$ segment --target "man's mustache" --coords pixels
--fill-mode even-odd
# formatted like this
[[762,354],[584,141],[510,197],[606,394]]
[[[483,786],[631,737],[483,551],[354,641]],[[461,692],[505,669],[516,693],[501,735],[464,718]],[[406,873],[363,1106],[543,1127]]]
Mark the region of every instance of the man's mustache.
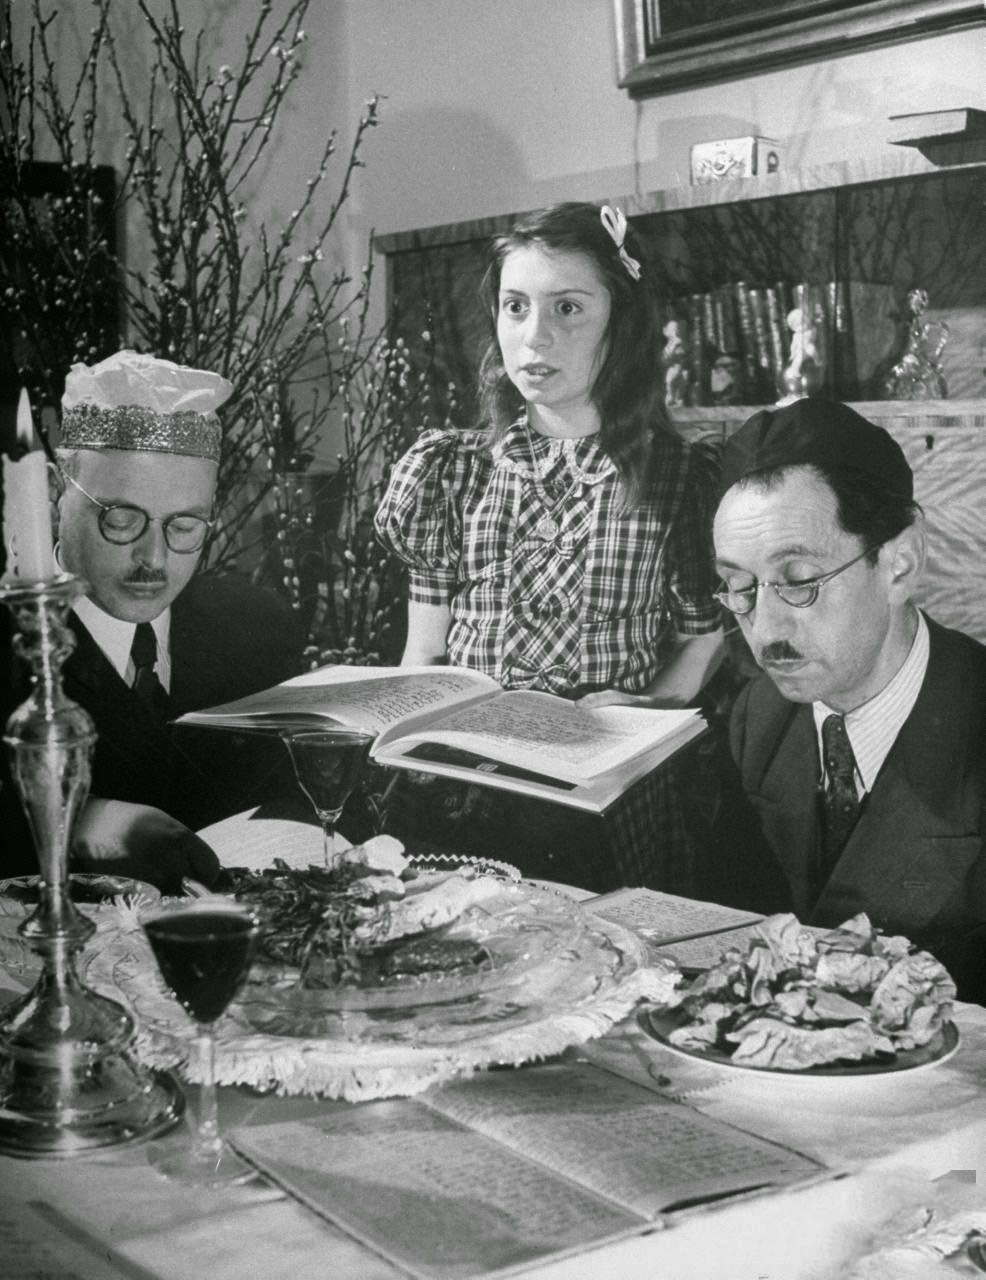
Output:
[[764,646],[757,656],[757,660],[761,664],[772,662],[790,660],[802,660],[804,656],[785,640],[780,640],[775,642],[771,642]]
[[168,580],[167,575],[164,571],[152,569],[137,565],[125,581],[125,585],[165,585]]

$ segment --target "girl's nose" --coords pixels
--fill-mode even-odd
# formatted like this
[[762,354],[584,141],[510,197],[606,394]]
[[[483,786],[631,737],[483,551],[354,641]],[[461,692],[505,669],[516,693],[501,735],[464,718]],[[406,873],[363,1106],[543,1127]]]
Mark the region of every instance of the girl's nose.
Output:
[[543,311],[533,307],[528,317],[525,335],[526,344],[533,349],[539,350],[549,346],[552,340],[552,334],[548,317]]

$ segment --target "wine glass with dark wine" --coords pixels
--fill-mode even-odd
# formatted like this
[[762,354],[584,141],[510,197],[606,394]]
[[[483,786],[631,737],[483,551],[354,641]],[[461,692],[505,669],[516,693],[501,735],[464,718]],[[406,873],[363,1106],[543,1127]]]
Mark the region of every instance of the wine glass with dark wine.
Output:
[[362,776],[374,738],[371,733],[341,727],[330,729],[302,729],[282,730],[281,736],[289,752],[297,780],[302,790],[311,802],[322,828],[325,867],[331,869],[337,859],[335,827],[345,803]]
[[177,1149],[166,1144],[152,1150],[151,1161],[160,1172],[188,1184],[217,1187],[243,1181],[255,1174],[222,1139],[218,1126],[214,1063],[215,1049],[214,1024],[225,1011],[247,976],[257,942],[258,924],[256,916],[245,907],[217,896],[158,905],[142,916],[142,924],[165,983],[196,1024],[195,1046],[199,1087],[192,1143]]

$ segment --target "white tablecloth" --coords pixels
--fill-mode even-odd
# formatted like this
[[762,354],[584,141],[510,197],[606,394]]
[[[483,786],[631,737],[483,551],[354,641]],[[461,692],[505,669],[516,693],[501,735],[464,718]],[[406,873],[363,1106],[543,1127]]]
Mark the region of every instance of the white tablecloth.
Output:
[[[593,1060],[685,1101],[718,1118],[803,1151],[846,1175],[803,1188],[711,1209],[673,1227],[524,1271],[538,1280],[846,1280],[859,1263],[858,1280],[905,1280],[900,1260],[884,1253],[864,1264],[858,1259],[885,1241],[886,1223],[899,1213],[905,1223],[929,1209],[986,1212],[986,1009],[960,1004],[955,1015],[962,1043],[952,1060],[913,1074],[815,1082],[696,1065],[661,1048],[629,1019],[601,1040],[580,1050]],[[0,1271],[7,1280],[41,1274],[90,1280],[124,1276],[178,1280],[207,1275],[210,1280],[397,1280],[400,1272],[279,1193],[250,1186],[220,1193],[189,1192],[159,1179],[139,1146],[66,1162],[0,1159]],[[291,1118],[318,1104],[309,1100],[265,1098],[230,1088],[221,1098],[225,1124]],[[921,1255],[922,1271],[906,1272],[907,1280],[949,1280],[953,1267]],[[15,1247],[17,1231],[30,1237],[29,1260],[18,1270]],[[66,1235],[51,1227],[52,1215],[74,1225]],[[38,1221],[48,1223],[50,1244],[39,1244]]]
[[[966,1042],[954,1062],[928,1074],[928,1082],[857,1098],[848,1093],[823,1104],[763,1095],[756,1101],[743,1086],[726,1085],[703,1094],[701,1108],[769,1137],[797,1138],[800,1148],[854,1171],[844,1178],[711,1210],[666,1230],[537,1267],[523,1274],[543,1280],[847,1280],[852,1263],[876,1243],[882,1224],[895,1213],[934,1204],[944,1193],[931,1180],[952,1174],[956,1207],[986,1203],[986,1105],[971,1087],[981,1075],[981,1047],[986,1037],[986,1011],[966,1007],[959,1011]],[[269,1190],[242,1188],[220,1193],[189,1192],[161,1180],[147,1164],[145,1150],[137,1146],[69,1162],[0,1160],[0,1199],[8,1216],[21,1217],[20,1204],[41,1200],[74,1224],[85,1224],[93,1242],[69,1241],[79,1280],[101,1276],[91,1252],[103,1245],[162,1280],[207,1276],[212,1280],[326,1280],[395,1280],[399,1273],[296,1204]],[[313,1103],[304,1100],[257,1098],[230,1090],[222,1098],[226,1124],[257,1118],[287,1118]],[[663,1068],[663,1051],[640,1044],[629,1027],[605,1042],[619,1060],[629,1054],[647,1071]],[[904,1280],[891,1272],[870,1272],[866,1280]],[[955,1272],[938,1264],[928,1275],[946,1280]],[[9,1252],[5,1280],[33,1273],[10,1271]],[[35,1275],[42,1259],[35,1253]]]

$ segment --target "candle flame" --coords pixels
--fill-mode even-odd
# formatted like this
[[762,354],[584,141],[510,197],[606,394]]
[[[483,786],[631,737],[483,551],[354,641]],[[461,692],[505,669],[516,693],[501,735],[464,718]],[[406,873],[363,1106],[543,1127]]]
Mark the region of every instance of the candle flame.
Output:
[[16,418],[16,433],[18,443],[24,451],[34,450],[36,444],[35,439],[30,401],[26,389],[22,387],[19,397]]

